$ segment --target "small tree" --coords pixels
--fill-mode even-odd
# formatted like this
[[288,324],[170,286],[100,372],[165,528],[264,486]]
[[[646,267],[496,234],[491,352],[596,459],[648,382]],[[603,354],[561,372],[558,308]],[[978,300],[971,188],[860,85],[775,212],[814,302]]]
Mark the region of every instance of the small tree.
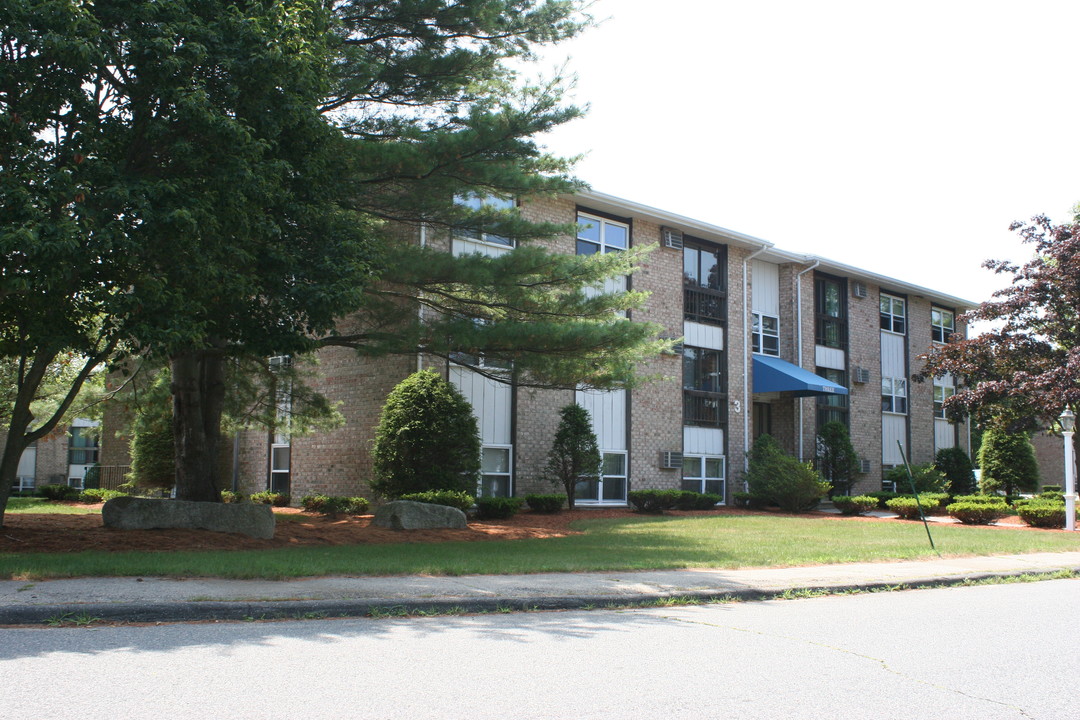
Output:
[[885,481],[892,484],[898,493],[905,494],[912,492],[917,494],[926,493],[940,493],[946,490],[948,483],[945,475],[932,464],[918,464],[910,466],[911,477],[909,478],[907,469],[903,464],[887,470],[884,477]]
[[972,464],[968,455],[961,449],[957,447],[939,449],[935,458],[935,468],[946,476],[947,482],[947,491],[953,495],[960,495],[971,494],[976,488]]
[[416,372],[398,384],[388,396],[378,424],[372,453],[375,477],[371,485],[374,492],[395,499],[405,494],[433,490],[448,490],[475,493],[479,479],[481,444],[476,420],[468,400],[449,383],[431,370]]
[[1039,480],[1039,474],[1033,447],[1026,433],[1010,433],[1004,428],[996,425],[987,428],[984,434],[979,456],[982,473],[980,486],[983,491],[989,493],[1003,490],[1007,496],[1021,490],[1036,490]]
[[751,450],[747,480],[749,491],[768,503],[777,505],[786,511],[795,512],[811,509],[829,491],[829,485],[810,464],[801,462],[785,453],[773,437],[764,433],[755,442]]
[[565,490],[569,509],[574,509],[576,484],[581,480],[595,479],[601,463],[601,457],[596,436],[592,429],[590,415],[586,409],[576,404],[569,404],[560,410],[561,419],[549,455],[547,470],[552,483],[557,485],[561,483]]
[[848,495],[859,467],[858,457],[852,444],[847,426],[838,420],[824,423],[817,438],[817,468],[824,478],[830,483],[837,494]]

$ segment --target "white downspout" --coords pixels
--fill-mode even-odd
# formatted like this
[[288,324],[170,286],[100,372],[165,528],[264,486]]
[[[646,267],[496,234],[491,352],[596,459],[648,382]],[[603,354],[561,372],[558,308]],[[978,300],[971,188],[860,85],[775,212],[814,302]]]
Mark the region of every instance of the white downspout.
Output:
[[744,431],[744,471],[748,469],[748,458],[750,445],[749,438],[749,427],[751,407],[750,403],[749,370],[752,361],[751,342],[748,330],[748,319],[750,312],[748,305],[748,270],[750,262],[756,257],[770,248],[772,244],[763,244],[760,248],[745,258],[743,263],[742,294],[742,327],[744,343],[743,352],[743,389],[742,408]]
[[[796,305],[797,345],[797,365],[802,368],[803,354],[803,346],[802,337],[803,333],[801,293],[802,287],[802,276],[820,266],[820,260],[816,260],[812,265],[796,275]],[[798,416],[799,432],[798,455],[800,463],[804,461],[804,449],[803,398],[796,401],[798,405]]]

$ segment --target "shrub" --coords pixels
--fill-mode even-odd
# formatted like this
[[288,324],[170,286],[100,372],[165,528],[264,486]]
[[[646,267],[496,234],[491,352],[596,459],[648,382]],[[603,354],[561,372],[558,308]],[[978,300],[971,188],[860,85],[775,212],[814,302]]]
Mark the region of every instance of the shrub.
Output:
[[1064,494],[1060,491],[1047,490],[1045,487],[1038,497],[1039,499],[1049,499],[1064,503]]
[[52,501],[63,501],[74,500],[80,495],[80,491],[76,488],[60,484],[47,484],[40,486],[37,490],[37,494],[46,499]]
[[986,525],[1008,514],[1009,510],[1008,505],[1003,501],[998,503],[970,502],[955,502],[949,505],[946,509],[949,515],[957,519],[963,524],[976,525]]
[[1028,502],[1017,504],[1016,510],[1022,521],[1032,527],[1047,528],[1064,528],[1066,518],[1066,508],[1064,502],[1055,502],[1039,499],[1035,499]]
[[980,486],[984,493],[1003,490],[1008,496],[1020,490],[1033,490],[1038,487],[1039,474],[1033,446],[1025,433],[1010,433],[1000,427],[992,426],[984,433],[979,455],[980,466],[982,470]]
[[884,510],[887,509],[886,505],[887,501],[899,496],[897,492],[882,491],[865,493],[866,496],[875,498],[878,504],[878,509]]
[[849,492],[859,468],[858,457],[852,444],[847,426],[843,422],[829,421],[822,426],[816,442],[817,448],[816,467],[837,493],[845,495]]
[[751,493],[763,498],[787,511],[796,512],[812,508],[828,493],[829,485],[811,465],[800,462],[794,458],[786,455],[771,436],[763,433],[752,447],[747,479],[748,486]]
[[547,471],[551,483],[564,487],[570,509],[574,508],[576,484],[583,479],[590,479],[595,477],[600,468],[602,458],[588,411],[579,405],[571,404],[560,409],[561,418],[548,456]]
[[275,507],[288,507],[291,502],[291,497],[289,494],[276,492],[268,490],[251,494],[249,500],[254,503],[271,505]]
[[751,507],[751,502],[754,497],[752,493],[739,491],[732,493],[732,503],[737,507]]
[[1049,492],[1058,493],[1062,493],[1063,489],[1061,485],[1042,485],[1042,495]]
[[946,491],[952,494],[972,493],[977,489],[971,460],[967,454],[959,447],[940,449],[935,455],[934,467],[946,477]]
[[362,497],[328,496],[321,494],[305,495],[301,500],[301,506],[305,511],[316,512],[327,515],[345,514],[352,515],[358,515],[365,514],[370,506],[368,500]]
[[938,493],[945,491],[946,483],[946,476],[930,464],[911,465],[911,478],[909,479],[907,471],[903,465],[892,468],[885,474],[885,480],[894,484],[896,488],[902,492],[910,491],[914,483],[914,492],[920,494],[929,492]]
[[425,492],[411,493],[402,496],[398,499],[453,507],[468,513],[476,503],[476,497],[462,491],[434,490]]
[[681,491],[675,490],[646,489],[628,492],[628,500],[636,512],[645,513],[661,513],[666,509],[670,509],[677,503]]
[[125,496],[127,493],[116,490],[112,490],[97,488],[90,488],[80,492],[77,499],[81,502],[91,504],[104,502],[119,497]]
[[173,408],[170,389],[171,375],[168,368],[163,368],[154,375],[132,424],[129,447],[131,459],[131,471],[129,476],[139,487],[156,488],[172,488],[175,482],[176,471],[173,426]]
[[918,519],[920,516],[920,502],[914,497],[896,497],[891,499],[886,502],[887,509],[905,519]]
[[476,418],[468,401],[462,394],[432,371],[422,371],[413,374],[397,385],[387,398],[377,427],[372,454],[375,477],[370,486],[379,494],[391,498],[401,498],[408,494],[436,490],[465,491],[475,488],[479,480],[481,447]]
[[998,504],[1006,503],[1006,499],[1002,496],[989,494],[976,494],[972,495],[962,495],[954,497],[954,503],[960,503]]
[[868,495],[852,496],[841,495],[843,496],[835,496],[831,498],[833,505],[845,515],[860,515],[878,508],[878,500]]
[[919,496],[921,501],[925,504],[926,512],[933,514],[937,514],[944,513],[947,505],[952,501],[952,497],[947,493],[934,493],[923,493]]
[[477,515],[479,519],[503,519],[512,517],[519,512],[524,502],[521,498],[507,497],[481,497],[476,499]]
[[703,510],[708,510],[712,509],[723,500],[722,496],[714,493],[703,493],[691,491],[680,491],[675,506],[677,509],[686,511]]
[[234,504],[243,502],[247,500],[247,497],[242,493],[225,490],[221,492],[221,499],[223,503],[230,503]]
[[552,514],[560,512],[568,496],[561,494],[529,494],[525,496],[525,502],[533,512],[548,514]]

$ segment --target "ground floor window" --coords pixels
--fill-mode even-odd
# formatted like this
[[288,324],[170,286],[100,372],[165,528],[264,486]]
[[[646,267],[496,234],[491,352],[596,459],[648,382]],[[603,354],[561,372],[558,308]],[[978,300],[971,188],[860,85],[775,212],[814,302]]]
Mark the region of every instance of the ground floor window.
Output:
[[510,497],[512,493],[511,472],[511,446],[484,446],[482,450],[481,463],[481,480],[478,495],[482,497]]
[[577,484],[575,490],[575,501],[618,504],[625,503],[627,496],[627,457],[625,452],[603,452],[600,477],[596,478],[580,480]]
[[289,494],[291,482],[290,468],[291,464],[291,445],[287,443],[275,443],[271,445],[270,460],[269,491],[278,493]]
[[683,466],[682,489],[695,492],[718,494],[724,498],[726,467],[725,457],[720,456],[706,456],[684,455]]

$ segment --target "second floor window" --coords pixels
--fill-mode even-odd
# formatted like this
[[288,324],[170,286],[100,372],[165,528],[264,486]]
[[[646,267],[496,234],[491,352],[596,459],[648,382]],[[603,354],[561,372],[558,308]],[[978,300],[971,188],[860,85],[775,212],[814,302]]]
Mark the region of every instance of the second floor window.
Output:
[[[484,196],[460,196],[455,199],[455,203],[476,211],[484,209],[500,210],[501,211],[513,209],[516,205],[513,199],[492,195]],[[514,243],[512,239],[483,231],[477,228],[459,228],[455,228],[455,233],[460,237],[492,244],[513,247]]]
[[579,212],[577,218],[578,225],[576,247],[576,254],[585,255],[623,250],[629,246],[629,226],[623,223]]
[[897,378],[883,377],[881,394],[882,400],[882,412],[901,414],[906,414],[908,409],[907,396],[907,380],[904,378]]
[[955,317],[952,311],[939,308],[931,308],[931,320],[932,342],[945,343],[949,342],[950,335],[955,332]]
[[72,427],[70,431],[69,450],[69,464],[76,465],[86,465],[98,463],[99,443],[97,437],[91,434],[95,429],[84,427]]
[[752,352],[766,355],[779,356],[779,317],[754,313],[753,314],[752,343]]
[[847,349],[847,331],[844,282],[839,279],[819,275],[815,280],[816,343],[820,345],[841,349]]
[[905,299],[883,294],[880,297],[880,328],[887,331],[902,334],[906,333],[906,304]]
[[933,388],[934,396],[934,416],[937,418],[947,419],[944,407],[945,401],[954,395],[957,389],[954,386],[942,384],[941,379],[935,379]]
[[684,319],[694,322],[723,325],[726,321],[726,275],[727,271],[726,250],[723,246],[698,245],[686,243],[683,250],[684,308]]

